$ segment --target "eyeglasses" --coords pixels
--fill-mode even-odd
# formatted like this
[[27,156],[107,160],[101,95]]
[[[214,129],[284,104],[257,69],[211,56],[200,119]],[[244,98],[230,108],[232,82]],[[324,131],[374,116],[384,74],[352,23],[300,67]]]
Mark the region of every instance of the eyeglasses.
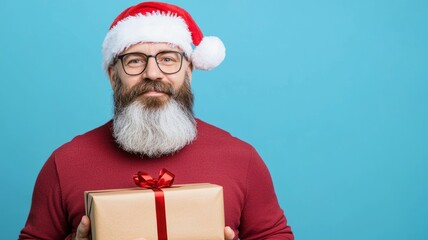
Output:
[[185,52],[169,51],[163,51],[153,55],[147,55],[143,53],[137,52],[128,53],[121,55],[117,56],[116,61],[121,59],[122,67],[126,74],[133,76],[139,75],[144,72],[147,67],[150,56],[154,58],[157,65],[161,72],[165,74],[175,74],[181,70],[183,57],[185,57]]

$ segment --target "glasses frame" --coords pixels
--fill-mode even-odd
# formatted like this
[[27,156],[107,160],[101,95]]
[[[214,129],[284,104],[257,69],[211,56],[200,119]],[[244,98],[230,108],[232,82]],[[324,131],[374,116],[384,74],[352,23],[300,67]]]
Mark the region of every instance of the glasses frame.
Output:
[[[114,62],[114,65],[119,59],[121,62],[121,64],[124,71],[127,75],[132,76],[136,76],[142,74],[146,69],[148,65],[149,61],[149,60],[152,56],[155,60],[157,66],[160,71],[165,74],[173,74],[177,73],[181,70],[183,62],[183,57],[187,59],[185,52],[173,51],[161,51],[154,55],[148,55],[144,53],[140,52],[132,52],[124,54],[117,56]],[[168,73],[170,72],[164,72],[159,65],[158,61],[157,60],[157,56],[160,54],[164,54],[167,53],[178,53],[180,56],[180,66],[178,70],[174,72]],[[145,66],[141,72],[137,74],[129,74],[126,70],[124,64],[123,58],[132,54],[136,54],[145,56],[147,61]]]

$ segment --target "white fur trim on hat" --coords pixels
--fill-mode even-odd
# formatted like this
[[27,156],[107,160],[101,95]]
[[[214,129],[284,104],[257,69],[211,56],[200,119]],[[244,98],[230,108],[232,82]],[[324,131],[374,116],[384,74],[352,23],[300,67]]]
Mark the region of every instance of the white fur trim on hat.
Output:
[[222,41],[218,37],[212,36],[205,36],[199,44],[194,50],[191,56],[192,63],[196,69],[206,70],[210,70],[216,67],[224,60],[225,56],[225,47]]
[[179,47],[190,57],[192,53],[192,40],[191,35],[185,22],[182,18],[174,14],[168,13],[155,12],[144,15],[131,16],[122,20],[107,33],[103,43],[103,67],[106,71],[116,56],[132,45],[141,42],[162,42],[171,43]]

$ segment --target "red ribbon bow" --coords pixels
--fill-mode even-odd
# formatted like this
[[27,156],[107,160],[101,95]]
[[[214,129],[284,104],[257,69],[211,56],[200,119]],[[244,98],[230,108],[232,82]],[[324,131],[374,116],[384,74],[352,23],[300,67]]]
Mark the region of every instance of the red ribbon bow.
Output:
[[163,167],[160,171],[158,179],[154,179],[148,174],[144,172],[139,171],[138,173],[133,175],[133,179],[136,185],[145,188],[154,189],[158,189],[168,187],[170,187],[173,183],[175,175],[164,168]]
[[160,170],[158,179],[154,179],[148,174],[140,171],[136,174],[133,175],[133,179],[136,185],[144,188],[148,188],[153,190],[155,194],[156,215],[157,223],[158,240],[167,240],[166,212],[165,207],[165,203],[164,194],[161,188],[169,187],[172,185],[175,175],[164,168]]

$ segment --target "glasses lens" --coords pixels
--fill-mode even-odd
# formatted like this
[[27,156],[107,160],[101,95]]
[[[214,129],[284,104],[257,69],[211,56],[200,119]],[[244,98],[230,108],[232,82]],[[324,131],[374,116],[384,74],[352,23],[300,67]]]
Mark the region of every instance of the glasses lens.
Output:
[[165,73],[175,73],[179,71],[181,67],[182,61],[182,55],[178,52],[161,52],[156,55],[156,61],[161,71]]
[[145,68],[147,63],[147,56],[146,56],[142,54],[137,54],[131,53],[133,54],[128,54],[123,57],[122,62],[124,69],[127,74],[133,75],[137,75],[144,71]]

